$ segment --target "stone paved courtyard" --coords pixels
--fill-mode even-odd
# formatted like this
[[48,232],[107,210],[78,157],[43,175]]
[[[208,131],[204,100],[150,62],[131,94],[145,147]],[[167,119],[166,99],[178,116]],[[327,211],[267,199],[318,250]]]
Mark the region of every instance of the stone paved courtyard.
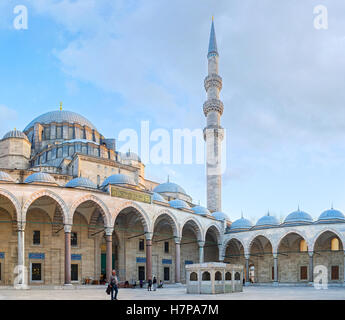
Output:
[[[215,299],[228,300],[253,300],[257,299],[268,300],[300,300],[304,299],[309,300],[345,300],[345,287],[332,287],[326,290],[317,290],[312,287],[245,287],[243,292],[239,293],[216,295],[187,295],[184,287],[178,288],[173,287],[160,289],[155,292],[149,292],[144,289],[119,289],[119,300],[148,300],[152,299],[163,300],[183,300],[187,299],[198,300],[211,300]],[[26,290],[0,289],[0,300],[12,300],[16,299],[21,300],[105,300],[109,299],[105,292],[105,288],[87,288],[70,290],[56,289],[39,289]]]

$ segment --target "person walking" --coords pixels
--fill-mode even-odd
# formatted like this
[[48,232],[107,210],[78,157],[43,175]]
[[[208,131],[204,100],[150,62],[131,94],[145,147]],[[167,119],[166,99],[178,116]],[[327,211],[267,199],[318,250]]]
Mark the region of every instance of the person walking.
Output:
[[157,280],[155,276],[153,279],[153,286],[155,292],[157,288]]
[[152,291],[152,281],[150,278],[148,281],[148,291]]
[[[116,271],[114,269],[111,274],[109,283],[111,288],[111,300],[117,300],[118,290],[118,279],[116,275]],[[114,294],[115,292],[115,296]]]

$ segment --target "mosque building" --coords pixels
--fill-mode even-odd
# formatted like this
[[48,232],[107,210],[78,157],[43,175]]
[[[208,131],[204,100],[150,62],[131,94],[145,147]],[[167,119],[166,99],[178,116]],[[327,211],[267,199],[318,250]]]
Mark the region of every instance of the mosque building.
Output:
[[[206,156],[207,208],[194,203],[190,195],[179,185],[170,181],[161,184],[145,178],[145,166],[138,155],[132,152],[122,153],[117,151],[115,139],[104,137],[88,119],[74,112],[62,110],[48,112],[35,118],[21,131],[15,129],[5,134],[0,143],[0,286],[9,286],[27,283],[31,286],[45,285],[99,284],[109,277],[112,269],[117,271],[120,281],[132,283],[141,280],[147,280],[155,276],[166,283],[186,283],[185,265],[206,262],[224,262],[244,265],[246,282],[278,284],[313,283],[313,268],[319,265],[326,266],[328,282],[343,286],[345,279],[344,247],[345,239],[345,217],[343,213],[332,208],[322,213],[316,222],[309,214],[299,209],[288,215],[282,223],[268,213],[254,225],[243,217],[231,223],[228,215],[222,212],[221,201],[221,143],[224,133],[220,123],[224,108],[220,98],[222,79],[218,73],[218,52],[214,24],[212,20],[208,54],[208,74],[204,82],[207,98],[203,108],[206,119],[204,134],[207,152]],[[18,266],[24,269],[24,273],[18,272]]]

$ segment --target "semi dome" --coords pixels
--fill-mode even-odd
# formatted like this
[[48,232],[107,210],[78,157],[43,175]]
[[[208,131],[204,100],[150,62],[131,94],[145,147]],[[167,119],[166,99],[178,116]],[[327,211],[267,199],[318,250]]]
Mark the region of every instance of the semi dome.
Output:
[[319,215],[318,222],[335,221],[345,221],[345,217],[343,213],[340,211],[332,208],[329,210],[324,211],[320,216]]
[[179,199],[177,199],[169,201],[170,206],[177,209],[190,209],[189,205],[184,201]]
[[29,141],[27,136],[22,131],[18,130],[15,129],[15,130],[10,131],[4,135],[3,139],[14,138],[24,139]]
[[65,122],[73,124],[78,124],[82,126],[87,126],[91,128],[92,129],[97,130],[95,126],[88,120],[84,117],[77,113],[69,111],[60,110],[56,111],[51,111],[41,115],[37,117],[28,124],[24,130],[25,133],[27,131],[35,125],[35,123],[46,124],[52,123],[54,122],[59,123],[63,123]]
[[82,177],[81,177],[70,180],[65,186],[65,187],[70,188],[84,188],[93,189],[97,189],[97,188],[96,184],[91,181],[90,179]]
[[14,180],[8,173],[1,171],[0,172],[0,181],[9,182],[14,182]]
[[299,209],[296,211],[291,213],[285,218],[284,223],[285,224],[295,224],[308,223],[312,223],[313,221],[312,217],[307,213]]
[[278,226],[280,224],[277,218],[268,214],[259,219],[256,224],[255,227],[261,227]]
[[24,182],[27,183],[44,183],[57,185],[57,183],[55,179],[50,174],[41,172],[36,173],[32,174],[26,178]]
[[153,191],[159,193],[177,193],[186,194],[185,190],[180,186],[177,184],[170,182],[166,182],[155,187]]
[[155,201],[163,202],[168,203],[168,201],[164,199],[161,195],[155,192],[153,194],[152,200]]
[[252,228],[253,225],[251,221],[242,217],[242,218],[239,219],[235,221],[231,224],[230,230],[247,230],[251,228]]
[[206,208],[202,206],[198,206],[200,205],[196,206],[195,206],[190,209],[192,209],[194,213],[204,216],[209,215],[211,215],[210,211]]
[[137,185],[133,178],[127,175],[121,174],[115,174],[110,176],[103,182],[102,187],[102,188],[106,187],[108,185],[132,185],[136,186]]
[[212,215],[216,220],[222,221],[226,220],[230,220],[228,216],[223,212],[213,212]]

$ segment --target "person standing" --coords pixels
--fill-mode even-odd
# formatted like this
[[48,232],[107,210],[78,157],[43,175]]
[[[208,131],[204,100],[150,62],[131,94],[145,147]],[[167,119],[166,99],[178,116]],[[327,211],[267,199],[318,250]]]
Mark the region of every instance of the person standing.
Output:
[[148,281],[148,291],[152,291],[152,281],[150,278]]
[[[111,275],[110,278],[111,296],[111,300],[117,300],[118,290],[118,279],[116,275],[116,271],[114,270],[113,270]],[[115,292],[115,296],[114,294]]]
[[157,288],[157,280],[155,276],[153,279],[153,286],[155,292]]

